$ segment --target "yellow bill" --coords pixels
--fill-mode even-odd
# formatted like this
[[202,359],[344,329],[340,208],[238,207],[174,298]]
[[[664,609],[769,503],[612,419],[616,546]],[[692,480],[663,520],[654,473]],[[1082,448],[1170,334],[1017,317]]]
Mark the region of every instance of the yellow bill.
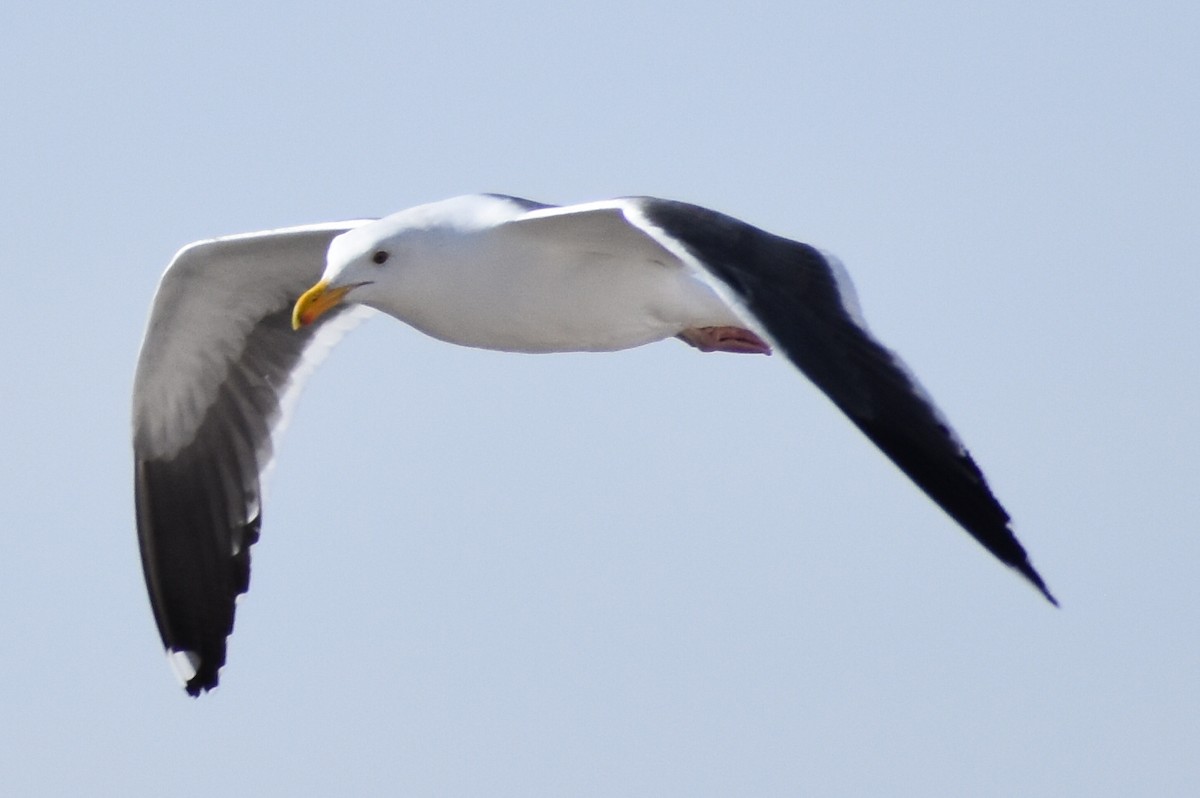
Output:
[[327,312],[340,304],[346,293],[350,290],[351,286],[330,289],[328,281],[322,280],[302,294],[294,305],[292,317],[292,326],[295,331],[310,325]]

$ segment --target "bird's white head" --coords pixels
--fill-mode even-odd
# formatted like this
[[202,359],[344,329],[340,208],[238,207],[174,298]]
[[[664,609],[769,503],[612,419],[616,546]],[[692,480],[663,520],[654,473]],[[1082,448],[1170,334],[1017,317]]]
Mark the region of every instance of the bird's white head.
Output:
[[453,260],[471,238],[524,213],[528,208],[519,201],[492,195],[467,195],[414,207],[352,229],[333,239],[328,251],[326,268],[320,281],[299,298],[293,310],[293,326],[297,329],[313,323],[323,314],[346,301],[365,304],[415,324],[420,313],[415,304],[432,290],[428,282],[421,283],[419,275],[423,266],[425,275]]
[[347,302],[370,304],[370,294],[377,292],[373,287],[389,282],[394,274],[394,268],[399,259],[395,255],[401,233],[394,224],[386,224],[391,219],[384,219],[358,227],[334,238],[328,250],[325,270],[320,281],[300,296],[293,308],[292,325],[294,329],[309,326],[330,310]]

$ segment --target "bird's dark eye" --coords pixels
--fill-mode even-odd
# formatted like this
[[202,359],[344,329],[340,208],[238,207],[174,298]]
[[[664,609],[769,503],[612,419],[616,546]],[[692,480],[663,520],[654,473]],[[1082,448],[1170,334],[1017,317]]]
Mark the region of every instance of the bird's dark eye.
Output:
[[374,253],[372,260],[376,265],[381,265],[387,261],[389,257],[389,252],[381,250]]

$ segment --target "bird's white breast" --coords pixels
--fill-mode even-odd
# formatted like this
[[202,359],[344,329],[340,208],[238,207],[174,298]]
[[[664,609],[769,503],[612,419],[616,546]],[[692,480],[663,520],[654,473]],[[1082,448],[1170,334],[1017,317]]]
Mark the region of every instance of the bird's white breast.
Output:
[[434,230],[407,236],[394,286],[386,296],[372,296],[363,300],[436,338],[466,346],[522,352],[609,351],[633,347],[669,337],[688,327],[743,324],[709,287],[693,277],[677,259],[640,234],[635,247],[626,240],[599,247],[564,238],[524,235],[520,229],[501,226],[465,234],[443,235]]

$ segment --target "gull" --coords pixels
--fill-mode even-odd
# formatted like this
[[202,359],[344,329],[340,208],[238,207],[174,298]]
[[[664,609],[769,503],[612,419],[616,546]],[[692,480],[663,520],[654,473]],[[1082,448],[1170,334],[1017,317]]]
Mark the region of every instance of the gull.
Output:
[[284,420],[302,383],[339,336],[373,310],[385,313],[436,339],[469,347],[523,353],[616,351],[673,338],[702,351],[764,355],[779,351],[909,478],[984,548],[1027,579],[1049,602],[1058,604],[1011,530],[1010,520],[964,445],[905,364],[869,332],[849,277],[838,258],[811,246],[769,233],[724,214],[682,202],[638,196],[556,207],[502,195],[480,193],[418,206],[377,220],[352,220],[251,233],[196,242],[179,250],[161,279],[148,322],[134,381],[133,426],[136,519],[144,574],[157,627],[172,664],[193,697],[217,685],[234,622],[236,599],[249,588],[251,546],[260,538],[261,482]]

